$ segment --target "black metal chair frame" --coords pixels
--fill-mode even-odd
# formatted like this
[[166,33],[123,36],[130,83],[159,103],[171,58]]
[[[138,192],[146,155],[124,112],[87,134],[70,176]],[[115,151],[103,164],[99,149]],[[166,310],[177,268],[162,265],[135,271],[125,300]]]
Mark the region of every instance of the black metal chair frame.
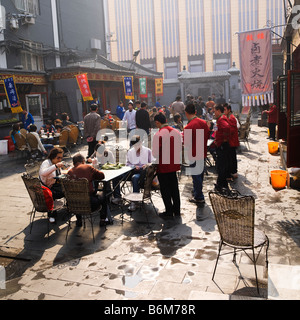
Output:
[[[236,264],[236,253],[242,251],[247,255],[254,265],[256,281],[256,283],[258,294],[260,294],[259,289],[257,271],[257,267],[256,267],[258,259],[264,246],[266,246],[266,267],[268,270],[268,260],[269,238],[261,231],[260,235],[265,237],[259,242],[255,244],[255,236],[256,232],[260,232],[254,227],[255,205],[255,199],[251,196],[240,196],[238,192],[223,194],[219,192],[210,192],[209,195],[217,223],[221,239],[219,245],[218,254],[213,274],[212,280],[214,280],[215,275],[220,256],[232,254],[232,252],[220,254],[224,245],[233,249],[233,263]],[[243,244],[243,239],[237,239],[242,243],[238,244],[233,243],[235,239],[224,239],[229,236],[227,233],[225,237],[223,233],[225,233],[222,219],[226,219],[226,215],[231,221],[231,232],[234,233],[234,222],[242,219],[246,220],[245,215],[243,215],[243,209],[246,210],[245,207],[236,208],[237,202],[249,201],[249,202],[253,207],[251,214],[251,223],[247,225],[243,225],[245,232],[245,239]],[[224,211],[217,213],[218,209],[214,199],[216,197],[225,201],[222,202],[222,210]],[[252,257],[247,251],[252,250]],[[255,249],[257,249],[260,248],[256,256]],[[233,234],[228,237],[230,238],[234,238]],[[249,243],[249,239],[251,239]]]
[[[136,194],[131,193],[124,196],[122,206],[121,204],[122,213],[121,218],[122,216],[122,226],[124,222],[124,215],[125,213],[124,206],[129,203],[132,202],[138,202],[140,205],[140,209],[145,206],[145,202],[150,201],[156,213],[157,216],[158,214],[157,210],[152,200],[152,192],[154,191],[152,188],[152,184],[153,180],[156,175],[156,167],[155,165],[151,165],[149,166],[148,166],[146,175],[144,185],[143,193],[139,194],[137,194],[137,200],[135,201],[135,199],[130,197]],[[147,211],[145,210],[147,222],[148,227],[150,227]],[[132,213],[131,216],[132,218]]]

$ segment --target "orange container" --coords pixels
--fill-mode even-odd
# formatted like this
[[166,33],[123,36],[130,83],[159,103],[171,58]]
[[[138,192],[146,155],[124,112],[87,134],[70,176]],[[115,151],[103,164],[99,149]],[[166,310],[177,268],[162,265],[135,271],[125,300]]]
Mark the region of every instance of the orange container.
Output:
[[275,189],[283,189],[286,187],[287,183],[288,172],[287,171],[279,170],[273,170],[275,171],[271,171],[271,179],[272,187]]
[[270,154],[274,154],[278,153],[279,149],[279,143],[277,142],[269,142],[268,144],[269,152]]

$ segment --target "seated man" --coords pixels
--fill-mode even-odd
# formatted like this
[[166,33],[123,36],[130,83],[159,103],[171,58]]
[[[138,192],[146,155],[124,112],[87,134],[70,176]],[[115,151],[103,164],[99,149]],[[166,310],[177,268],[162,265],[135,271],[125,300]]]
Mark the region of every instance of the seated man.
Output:
[[[73,163],[74,167],[68,171],[68,176],[72,179],[80,179],[85,178],[89,181],[89,186],[91,206],[92,211],[96,211],[102,205],[104,201],[97,195],[97,190],[94,189],[93,181],[99,181],[104,179],[104,174],[100,171],[96,169],[92,166],[85,163],[85,158],[80,154],[76,154],[73,158]],[[101,222],[105,221],[107,212],[105,204],[101,212]],[[82,220],[81,216],[77,216],[76,226],[81,227],[82,225]]]
[[[133,189],[133,193],[140,193],[140,188],[143,183],[145,179],[146,173],[146,169],[147,165],[153,163],[155,160],[150,149],[143,146],[141,141],[140,136],[133,136],[131,143],[131,148],[127,154],[127,166],[134,168],[132,179]],[[135,211],[136,207],[134,203],[132,203],[129,208],[130,211]]]
[[37,129],[36,125],[31,125],[29,128],[29,132],[36,137],[36,138],[38,142],[38,149],[42,154],[46,154],[46,155],[55,147],[51,144],[43,144],[41,141],[39,134],[37,133]]
[[42,133],[42,129],[45,133],[55,133],[56,131],[56,129],[54,125],[53,125],[51,120],[47,120],[46,122],[47,123],[43,125],[40,130],[39,133],[40,134]]

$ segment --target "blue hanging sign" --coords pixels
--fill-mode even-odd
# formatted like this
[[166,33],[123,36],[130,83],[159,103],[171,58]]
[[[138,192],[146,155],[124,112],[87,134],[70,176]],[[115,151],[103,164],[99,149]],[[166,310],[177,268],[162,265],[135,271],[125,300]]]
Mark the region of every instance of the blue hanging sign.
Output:
[[130,100],[134,100],[133,82],[133,77],[123,77],[124,88],[125,92],[125,99]]
[[23,111],[18,95],[14,80],[14,78],[13,76],[5,79],[4,80],[4,86],[7,98],[9,102],[10,108],[11,106],[12,113],[20,113]]

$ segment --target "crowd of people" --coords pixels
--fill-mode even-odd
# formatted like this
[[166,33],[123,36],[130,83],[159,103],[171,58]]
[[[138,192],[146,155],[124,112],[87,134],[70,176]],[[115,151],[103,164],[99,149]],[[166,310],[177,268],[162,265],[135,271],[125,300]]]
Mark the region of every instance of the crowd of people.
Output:
[[[159,106],[159,102],[150,110],[145,102],[135,101],[129,101],[127,111],[124,107],[124,103],[120,102],[117,108],[117,115],[119,119],[127,123],[127,131],[133,135],[127,155],[126,165],[133,168],[131,179],[134,193],[139,193],[146,175],[147,166],[154,162],[157,166],[157,176],[163,201],[165,206],[165,212],[161,213],[161,217],[180,216],[181,206],[177,172],[181,170],[183,145],[187,150],[187,154],[190,158],[185,160],[192,171],[193,187],[193,196],[188,200],[196,205],[205,203],[205,198],[202,191],[204,176],[204,166],[208,150],[207,144],[209,139],[215,139],[210,148],[215,150],[217,157],[218,180],[215,186],[217,190],[228,188],[228,181],[237,178],[237,170],[236,149],[239,145],[238,134],[238,122],[228,104],[216,104],[210,96],[207,103],[202,102],[202,98],[195,99],[189,95],[185,104],[178,95],[170,107]],[[93,158],[97,158],[97,163],[115,162],[113,155],[105,145],[105,141],[97,141],[97,134],[100,129],[100,123],[101,117],[98,111],[98,105],[92,104],[90,108],[90,113],[84,117],[84,135],[88,144],[88,150],[87,163],[93,163]],[[144,137],[134,134],[135,129],[142,129],[148,136],[154,127],[158,129],[152,143],[152,149],[146,148],[143,144]],[[202,130],[204,135],[203,145],[197,140],[197,130]],[[123,200],[118,189],[112,201],[116,203]],[[137,208],[132,202],[128,209],[133,211]],[[215,125],[208,115],[213,114],[216,121]],[[167,154],[168,161],[164,163],[163,154]],[[191,135],[184,134],[188,128],[192,131]],[[169,144],[164,143],[169,139],[171,139]],[[187,120],[187,126],[183,125]],[[202,164],[198,167],[198,162]]]
[[[131,179],[134,193],[139,193],[145,180],[148,166],[154,163],[156,165],[157,177],[165,209],[159,216],[164,217],[181,217],[181,203],[177,172],[181,171],[183,160],[193,181],[193,192],[189,201],[197,205],[205,204],[205,197],[202,190],[204,178],[205,162],[208,152],[214,152],[218,177],[215,186],[216,191],[222,191],[229,188],[228,182],[238,178],[237,154],[236,150],[239,145],[239,122],[233,114],[231,107],[222,97],[215,103],[214,97],[208,97],[206,104],[201,97],[195,98],[189,95],[184,103],[179,95],[169,107],[161,106],[159,99],[153,108],[149,109],[145,102],[135,101],[129,101],[127,111],[124,107],[124,103],[120,102],[116,110],[118,119],[126,122],[128,135],[131,137],[130,148],[127,153],[126,165],[132,169]],[[84,136],[88,145],[88,153],[86,158],[80,154],[76,154],[73,159],[73,168],[68,172],[70,179],[83,178],[89,179],[90,187],[91,206],[95,208],[103,203],[103,199],[99,198],[97,191],[93,186],[92,181],[104,179],[104,175],[97,164],[117,163],[113,153],[106,145],[106,141],[97,141],[97,135],[101,127],[101,120],[106,117],[109,119],[110,112],[105,113],[101,118],[97,104],[91,104],[89,113],[84,117]],[[64,197],[58,178],[61,174],[61,168],[65,166],[63,159],[63,150],[59,148],[51,148],[48,157],[43,163],[40,169],[40,178],[44,186],[52,191],[54,200]],[[68,118],[65,114],[63,119],[53,127],[49,121],[41,130],[47,131],[60,129],[70,123]],[[153,128],[157,129],[153,139],[151,149],[144,146],[145,136],[141,136],[139,131],[135,134],[135,129],[142,129],[145,134],[149,136]],[[122,201],[118,178],[113,183],[113,203],[118,204]],[[24,117],[26,127],[33,132],[37,130],[31,122],[30,117]],[[136,211],[135,203],[130,203],[129,211]],[[203,133],[203,139],[199,141],[199,132]],[[76,225],[81,226],[80,216]],[[45,148],[42,152],[48,152]],[[101,217],[105,217],[104,211]],[[184,148],[184,157],[182,152]],[[95,162],[97,167],[93,166]]]

